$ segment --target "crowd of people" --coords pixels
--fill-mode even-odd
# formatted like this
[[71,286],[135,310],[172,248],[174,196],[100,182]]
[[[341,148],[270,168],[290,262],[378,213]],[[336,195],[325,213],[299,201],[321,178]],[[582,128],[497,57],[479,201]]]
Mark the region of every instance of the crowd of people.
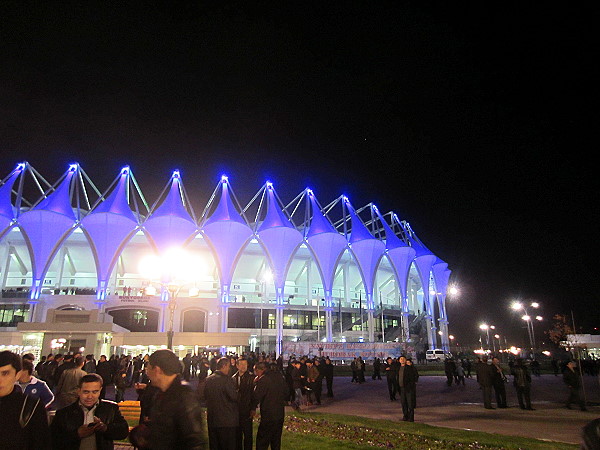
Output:
[[[536,360],[528,361],[522,358],[511,359],[508,363],[508,371],[504,368],[498,357],[490,356],[477,357],[474,366],[477,382],[483,394],[483,404],[485,409],[494,409],[492,392],[495,398],[496,408],[507,408],[506,391],[506,386],[509,382],[508,376],[512,376],[512,383],[515,389],[520,409],[533,411],[531,400],[531,392],[532,376],[541,376],[540,363]],[[568,395],[565,406],[570,410],[573,403],[583,411],[587,410],[583,399],[581,374],[575,361],[566,361],[561,363],[553,359],[550,364],[555,377],[562,373],[563,380],[568,390]],[[444,362],[444,370],[447,386],[465,386],[465,378],[471,378],[471,362],[465,358],[460,359],[448,358]],[[593,373],[590,368],[595,365],[593,361],[582,360],[582,365],[586,364],[588,368],[587,373]]]
[[[255,441],[256,449],[280,449],[285,405],[299,409],[306,405],[320,404],[323,384],[325,379],[328,397],[333,397],[333,364],[329,358],[308,357],[290,358],[285,369],[281,357],[254,352],[223,356],[217,353],[198,355],[187,354],[181,361],[171,350],[160,350],[150,355],[101,356],[97,362],[94,355],[70,354],[47,355],[34,365],[35,357],[31,353],[22,356],[6,351],[0,352],[0,426],[15,432],[17,449],[113,449],[114,441],[128,438],[138,449],[252,449]],[[124,400],[127,388],[133,388],[140,403],[139,424],[131,429],[119,410],[118,403]],[[255,440],[253,434],[253,420],[258,409],[260,413],[260,423]],[[206,409],[208,436],[204,435],[202,407]],[[114,388],[114,401],[106,399],[109,386]],[[197,377],[197,387],[194,391],[187,381]]]
[[[274,449],[280,448],[285,406],[290,405],[296,410],[321,403],[324,383],[327,397],[333,397],[334,363],[327,357],[291,356],[287,363],[271,354],[249,352],[224,356],[216,352],[197,355],[188,354],[180,360],[171,350],[160,350],[150,355],[99,356],[76,354],[49,354],[36,363],[32,353],[20,356],[8,351],[0,352],[0,427],[14,437],[9,448],[100,449],[113,448],[113,441],[128,438],[140,449],[194,448],[228,449]],[[511,377],[521,409],[532,410],[530,390],[533,372],[525,360],[518,358],[510,362],[507,371],[497,358],[482,356],[472,366],[483,396],[483,406],[491,410],[493,390],[497,408],[507,408],[506,385]],[[390,401],[400,400],[403,421],[414,421],[419,373],[410,356],[373,360],[372,380],[386,379]],[[582,393],[582,375],[573,360],[559,366],[569,393],[565,406],[570,409],[573,404],[586,411]],[[449,358],[443,363],[447,386],[465,386],[465,378],[472,378],[470,360]],[[132,430],[117,406],[131,387],[140,403],[139,423]],[[360,356],[351,361],[352,383],[363,384],[365,380],[366,363]],[[258,409],[261,413],[258,433],[253,437],[253,422]],[[208,435],[204,436],[203,407],[206,411]],[[196,389],[187,382],[197,377]],[[105,398],[114,390],[114,402]]]

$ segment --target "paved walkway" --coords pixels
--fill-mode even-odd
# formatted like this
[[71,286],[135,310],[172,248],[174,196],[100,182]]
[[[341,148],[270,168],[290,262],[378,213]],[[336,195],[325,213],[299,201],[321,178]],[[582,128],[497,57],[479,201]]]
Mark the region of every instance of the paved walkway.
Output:
[[[466,379],[466,386],[457,386],[447,387],[445,377],[437,376],[422,376],[419,380],[417,391],[417,408],[415,414],[415,421],[431,425],[550,440],[578,444],[582,427],[591,420],[600,416],[600,389],[597,378],[586,377],[586,391],[589,399],[595,406],[588,407],[589,411],[569,410],[564,407],[567,392],[561,378],[550,375],[544,375],[540,377],[534,377],[532,385],[532,405],[536,411],[521,410],[518,406],[515,390],[511,383],[506,384],[508,409],[487,410],[483,408],[482,393],[474,379]],[[305,407],[309,411],[355,415],[365,417],[400,421],[402,416],[400,402],[390,402],[385,379],[372,381],[370,377],[366,383],[359,385],[349,382],[349,378],[336,377],[334,381],[335,399],[325,399],[321,406]]]
[[[567,396],[567,391],[561,376],[543,375],[539,377],[533,377],[532,390],[532,405],[536,411],[527,411],[519,409],[512,381],[506,385],[508,409],[487,410],[483,408],[482,394],[474,378],[466,380],[466,386],[457,386],[447,387],[445,376],[421,376],[417,386],[417,407],[414,421],[431,425],[542,439],[578,444],[582,427],[591,420],[600,417],[600,387],[599,380],[593,377],[585,376],[585,382],[588,401],[594,406],[588,406],[589,412],[582,412],[577,409],[569,410],[563,406]],[[329,399],[323,395],[322,405],[318,406],[302,407],[306,411],[353,415],[378,419],[400,421],[402,416],[400,403],[389,401],[386,380],[372,380],[369,376],[366,383],[360,385],[349,382],[350,377],[335,377],[334,382],[335,399]],[[125,398],[133,400],[138,399],[133,389],[128,389]],[[108,399],[113,399],[113,391],[109,387]],[[193,378],[191,383],[195,389],[196,382]]]

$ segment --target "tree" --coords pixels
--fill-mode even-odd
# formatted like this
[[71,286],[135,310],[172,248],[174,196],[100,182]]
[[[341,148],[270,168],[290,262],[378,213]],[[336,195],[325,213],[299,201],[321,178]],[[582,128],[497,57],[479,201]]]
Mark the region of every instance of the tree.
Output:
[[553,317],[552,328],[544,332],[548,337],[556,346],[556,347],[560,347],[561,342],[567,341],[567,336],[570,334],[574,334],[573,328],[569,325],[567,320],[567,316],[563,314],[557,314]]

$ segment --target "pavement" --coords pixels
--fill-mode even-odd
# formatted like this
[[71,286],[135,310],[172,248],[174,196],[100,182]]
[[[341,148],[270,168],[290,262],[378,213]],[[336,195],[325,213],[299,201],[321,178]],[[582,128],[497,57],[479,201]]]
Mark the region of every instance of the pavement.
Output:
[[[466,385],[447,387],[445,376],[421,376],[417,385],[417,407],[415,411],[415,421],[435,426],[495,433],[503,435],[518,436],[575,444],[579,444],[582,427],[590,421],[600,417],[600,378],[584,376],[589,412],[583,412],[578,409],[569,410],[563,405],[568,395],[561,376],[543,375],[539,377],[533,376],[531,394],[533,411],[521,410],[518,406],[516,394],[512,381],[506,384],[508,409],[484,410],[482,393],[474,377],[466,380]],[[302,411],[341,414],[396,421],[402,421],[401,402],[389,400],[386,380],[372,380],[370,376],[364,384],[350,383],[350,377],[335,377],[333,387],[335,395],[333,399],[325,397],[326,388],[324,382],[322,405],[302,406]],[[137,400],[134,389],[128,389],[125,396],[126,400]],[[112,399],[114,394],[109,390],[107,398]],[[195,388],[196,380],[192,379],[191,384]]]
[[[531,397],[534,411],[523,410],[519,409],[515,390],[511,382],[506,384],[508,409],[484,410],[482,392],[474,378],[466,380],[466,385],[447,387],[445,376],[421,376],[417,386],[417,407],[415,411],[415,421],[436,426],[534,438],[568,443],[579,444],[582,427],[591,420],[600,417],[600,381],[594,377],[585,377],[585,383],[589,412],[583,412],[578,409],[569,410],[563,405],[569,393],[560,376],[543,375],[539,377],[533,377]],[[385,378],[381,381],[368,378],[367,382],[359,385],[351,382],[347,377],[335,377],[333,387],[335,396],[332,400],[324,397],[323,405],[304,407],[306,411],[354,415],[368,418],[401,421],[402,417],[400,401],[390,401]]]

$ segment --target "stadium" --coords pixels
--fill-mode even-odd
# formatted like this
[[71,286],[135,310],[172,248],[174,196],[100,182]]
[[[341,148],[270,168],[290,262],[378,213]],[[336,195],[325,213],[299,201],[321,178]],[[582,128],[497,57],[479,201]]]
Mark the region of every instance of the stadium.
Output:
[[125,166],[107,189],[100,191],[80,165],[74,164],[54,183],[50,183],[27,162],[19,164],[0,184],[0,348],[39,354],[80,350],[93,354],[144,353],[168,347],[181,354],[216,349],[239,351],[245,349],[285,353],[289,343],[362,343],[374,346],[384,344],[410,351],[449,347],[448,322],[445,303],[450,274],[448,266],[422,243],[406,221],[402,221],[392,212],[382,214],[373,203],[356,209],[344,195],[323,207],[309,188],[284,204],[271,183],[267,181],[245,207],[240,204],[227,177],[222,176],[200,215],[196,213],[178,170],[173,173],[153,205],[147,202],[130,168]]

